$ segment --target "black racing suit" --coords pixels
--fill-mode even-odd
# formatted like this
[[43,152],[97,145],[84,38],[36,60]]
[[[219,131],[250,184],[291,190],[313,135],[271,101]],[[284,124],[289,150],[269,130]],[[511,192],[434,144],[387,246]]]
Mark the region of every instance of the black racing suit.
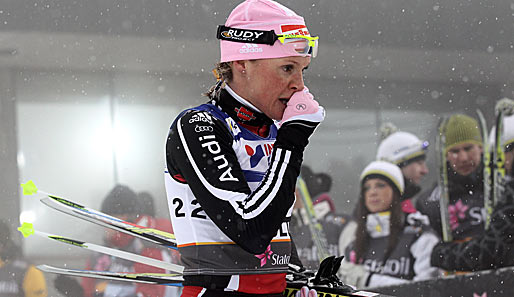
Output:
[[166,145],[166,158],[167,170],[165,174],[166,189],[172,222],[184,266],[184,285],[256,294],[269,294],[280,293],[286,288],[285,275],[291,256],[291,243],[288,224],[295,198],[294,191],[302,160],[304,148],[317,123],[302,121],[287,122],[278,130],[272,120],[248,106],[232,91],[221,88],[219,95],[210,102],[182,112],[171,126]]

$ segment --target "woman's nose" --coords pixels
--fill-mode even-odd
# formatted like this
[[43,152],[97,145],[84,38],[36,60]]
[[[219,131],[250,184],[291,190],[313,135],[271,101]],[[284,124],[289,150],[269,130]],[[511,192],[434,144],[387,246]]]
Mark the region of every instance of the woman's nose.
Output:
[[301,72],[295,75],[294,75],[290,84],[290,88],[296,91],[302,91],[305,85],[304,84],[303,73]]

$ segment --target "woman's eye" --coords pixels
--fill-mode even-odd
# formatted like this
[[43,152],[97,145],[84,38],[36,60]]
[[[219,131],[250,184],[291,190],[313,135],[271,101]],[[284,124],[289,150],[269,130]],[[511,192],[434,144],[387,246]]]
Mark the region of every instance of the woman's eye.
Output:
[[287,65],[283,66],[284,71],[287,72],[291,72],[293,70],[293,66],[291,65]]

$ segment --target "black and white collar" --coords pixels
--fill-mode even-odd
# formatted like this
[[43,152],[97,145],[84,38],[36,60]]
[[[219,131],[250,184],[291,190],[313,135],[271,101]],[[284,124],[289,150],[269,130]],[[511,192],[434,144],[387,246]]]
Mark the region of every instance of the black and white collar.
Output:
[[273,120],[268,117],[263,113],[261,112],[249,102],[238,95],[231,89],[226,84],[225,87],[220,90],[219,95],[215,100],[215,104],[225,112],[231,117],[239,123],[243,124],[246,126],[251,126],[259,128],[264,126],[268,127],[273,124]]

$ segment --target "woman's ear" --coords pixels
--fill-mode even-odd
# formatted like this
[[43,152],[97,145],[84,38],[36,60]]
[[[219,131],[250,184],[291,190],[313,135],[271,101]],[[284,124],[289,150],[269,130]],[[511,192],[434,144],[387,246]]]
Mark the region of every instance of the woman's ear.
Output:
[[240,60],[238,61],[234,61],[232,62],[233,68],[237,73],[245,75],[246,73],[248,61],[246,60]]

